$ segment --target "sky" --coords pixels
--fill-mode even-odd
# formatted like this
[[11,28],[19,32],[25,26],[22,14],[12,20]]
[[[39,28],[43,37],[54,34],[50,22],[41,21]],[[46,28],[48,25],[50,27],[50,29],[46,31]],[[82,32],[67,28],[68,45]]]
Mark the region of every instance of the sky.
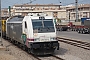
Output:
[[[53,3],[54,4],[67,5],[74,4],[75,6],[75,0],[32,0],[31,1],[34,1],[31,3],[34,4],[49,4]],[[1,0],[1,8],[8,8],[8,6],[13,6],[15,4],[25,4],[31,2],[29,1],[31,0],[7,0]],[[78,4],[90,4],[90,0],[78,0]],[[60,4],[60,2],[61,2],[61,3]]]

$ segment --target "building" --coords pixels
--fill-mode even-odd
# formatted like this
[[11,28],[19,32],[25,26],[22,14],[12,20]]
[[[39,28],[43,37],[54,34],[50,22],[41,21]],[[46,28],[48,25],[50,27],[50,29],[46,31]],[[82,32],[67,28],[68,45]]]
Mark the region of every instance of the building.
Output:
[[[18,5],[13,5],[11,9],[11,16],[20,15],[24,15],[24,16],[28,14],[29,13],[40,13],[44,12],[46,14],[50,16],[52,15],[56,18],[59,18],[61,20],[70,20],[68,19],[75,21],[76,19],[76,7],[73,5],[64,6],[52,4],[20,4],[22,5],[16,4]],[[78,5],[78,19],[85,18],[90,18],[90,4],[82,4]],[[4,8],[3,10],[2,8],[2,16],[4,16],[2,17],[9,16],[9,13],[8,8]]]
[[[23,15],[24,16],[28,14],[29,13],[40,13],[44,12],[46,14],[50,16],[52,15],[56,18],[59,18],[61,20],[66,20],[66,11],[65,7],[61,7],[61,5],[49,4],[41,4],[43,5],[39,4],[20,4],[22,5],[16,4],[18,5],[13,5],[11,8],[11,13],[10,11],[11,15],[12,16],[19,15]],[[10,16],[9,13],[8,8],[3,8],[2,11],[2,16]]]
[[41,4],[43,5],[39,4],[33,4],[35,5],[31,4],[24,4],[22,5],[13,5],[13,8],[12,6],[14,13],[13,11],[12,15],[27,15],[29,13],[42,13],[43,12],[50,16],[51,15],[53,15],[55,18],[64,19],[65,21],[66,17],[66,10],[61,9],[60,6],[62,5],[49,4]]
[[4,8],[0,11],[2,11],[1,14],[2,17],[8,17],[9,16],[8,9],[9,8]]
[[[82,4],[78,5],[78,19],[85,18],[90,18],[90,4]],[[71,6],[71,7],[66,9],[67,13],[67,19],[70,20],[68,19],[72,20],[76,20],[76,7],[75,6]]]
[[13,9],[11,8],[10,7],[10,12],[8,8],[2,8],[1,11],[1,17],[5,18],[3,17],[9,17],[11,13],[12,14],[13,13]]

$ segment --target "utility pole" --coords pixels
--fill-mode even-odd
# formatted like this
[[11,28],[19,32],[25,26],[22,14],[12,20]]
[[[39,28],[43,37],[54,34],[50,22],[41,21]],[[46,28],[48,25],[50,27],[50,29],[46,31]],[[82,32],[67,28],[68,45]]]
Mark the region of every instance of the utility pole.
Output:
[[89,19],[90,17],[90,6],[89,8]]
[[78,22],[78,0],[75,0],[76,8],[76,22]]
[[69,24],[70,22],[70,10],[68,14],[69,14]]
[[1,34],[1,38],[0,43],[3,47],[2,38],[2,23],[1,12],[1,0],[0,1],[0,18],[1,28],[0,26],[1,30],[0,32]]
[[9,17],[11,17],[11,6],[9,6],[8,10],[9,8]]

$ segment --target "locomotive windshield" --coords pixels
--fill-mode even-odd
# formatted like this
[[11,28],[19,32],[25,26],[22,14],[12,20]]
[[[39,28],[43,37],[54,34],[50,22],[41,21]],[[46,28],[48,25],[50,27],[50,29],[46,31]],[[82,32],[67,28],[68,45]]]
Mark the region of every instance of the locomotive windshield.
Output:
[[46,19],[42,20],[38,19],[34,19],[32,20],[33,28],[34,31],[37,30],[39,34],[40,33],[51,32],[55,32],[53,21],[52,19]]

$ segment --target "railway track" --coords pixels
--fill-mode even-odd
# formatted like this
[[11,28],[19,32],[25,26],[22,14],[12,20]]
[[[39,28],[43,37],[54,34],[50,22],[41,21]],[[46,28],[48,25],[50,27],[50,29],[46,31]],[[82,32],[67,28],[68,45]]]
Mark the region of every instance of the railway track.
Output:
[[[54,55],[50,55],[50,57],[56,58],[53,60],[57,59],[58,60],[66,60],[64,59]],[[44,60],[44,58],[41,58],[37,56],[31,54],[32,56],[38,60]],[[49,58],[46,59],[51,60]]]
[[[26,56],[27,55],[27,53],[30,58],[32,56],[34,59],[39,60],[44,60],[44,58],[40,58],[39,56],[29,53],[25,50],[24,50],[20,47],[17,45],[12,43],[8,40],[4,40],[6,41],[10,43],[10,44],[6,46],[6,50],[9,51],[9,49],[7,49],[11,46],[14,46],[18,48],[24,52],[26,52]],[[54,55],[49,55],[52,57],[59,60],[66,60],[59,57]],[[48,58],[47,57],[47,59],[48,59]]]
[[32,56],[36,59],[39,60],[43,60],[41,59],[37,56],[33,54],[29,54]]
[[57,58],[55,59],[64,60],[66,60],[59,57],[54,55],[53,55],[50,56]]
[[[44,60],[44,57],[43,59],[36,55],[30,53],[30,55],[34,57],[35,59],[40,60]],[[62,60],[66,60],[64,59],[54,55],[50,54],[50,56],[56,58],[54,59]],[[48,57],[47,59],[49,60]],[[45,54],[45,56],[46,56],[46,55]]]
[[71,39],[64,38],[58,37],[57,36],[58,41],[62,42],[75,46],[88,50],[90,50],[90,43],[86,42],[79,41]]
[[33,54],[29,53],[25,50],[22,49],[22,48],[15,44],[10,42],[11,41],[5,40],[6,41],[12,44],[6,46],[6,50],[9,51],[8,47],[13,45],[14,46],[15,46],[21,50],[28,53],[26,55],[28,54],[30,58],[31,56],[38,60],[41,60],[39,57]]

